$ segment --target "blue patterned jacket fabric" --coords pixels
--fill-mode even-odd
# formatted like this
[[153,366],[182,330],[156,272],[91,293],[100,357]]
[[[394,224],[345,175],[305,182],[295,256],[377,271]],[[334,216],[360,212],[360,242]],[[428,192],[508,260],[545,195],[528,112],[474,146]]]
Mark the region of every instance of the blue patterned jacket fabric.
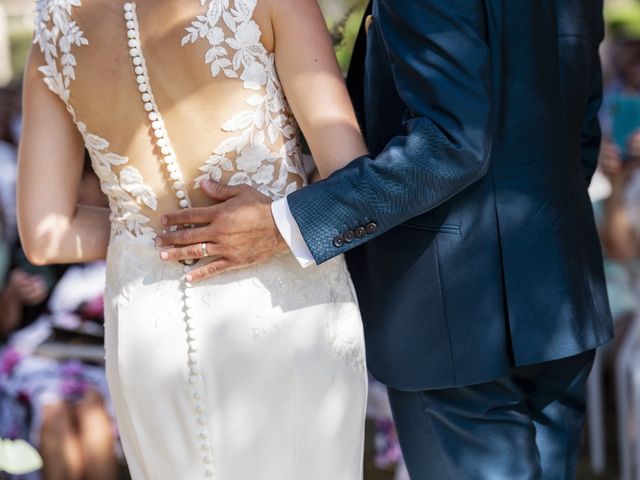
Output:
[[601,102],[601,73],[598,48],[603,36],[602,0],[522,0],[374,0],[368,8],[373,18],[368,33],[362,28],[352,63],[349,84],[371,154],[357,159],[327,179],[289,195],[289,206],[308,246],[318,264],[346,252],[363,315],[370,371],[381,381],[400,390],[420,390],[473,384],[496,379],[514,367],[569,357],[594,348],[611,339],[612,329],[602,265],[602,256],[587,188],[596,166],[600,135],[597,113]]

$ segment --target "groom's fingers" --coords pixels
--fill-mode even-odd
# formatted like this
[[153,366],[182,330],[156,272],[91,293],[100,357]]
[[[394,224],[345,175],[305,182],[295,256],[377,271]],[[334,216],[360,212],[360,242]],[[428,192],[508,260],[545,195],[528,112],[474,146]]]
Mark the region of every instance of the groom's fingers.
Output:
[[167,227],[196,224],[206,224],[211,223],[215,214],[215,209],[212,207],[194,207],[171,213],[164,214],[161,219],[163,225]]
[[181,246],[190,245],[202,242],[208,242],[214,240],[212,237],[212,231],[211,226],[207,225],[202,227],[188,228],[171,232],[160,233],[156,237],[156,246]]
[[186,280],[190,282],[197,282],[220,274],[238,268],[228,259],[223,257],[215,260],[201,267],[195,268],[185,276]]
[[217,244],[210,242],[202,242],[196,244],[183,247],[178,247],[166,248],[161,251],[160,256],[162,260],[169,261],[187,260],[194,259],[204,258],[205,256],[203,252],[203,244],[206,251],[206,257],[218,257],[223,255],[222,248]]

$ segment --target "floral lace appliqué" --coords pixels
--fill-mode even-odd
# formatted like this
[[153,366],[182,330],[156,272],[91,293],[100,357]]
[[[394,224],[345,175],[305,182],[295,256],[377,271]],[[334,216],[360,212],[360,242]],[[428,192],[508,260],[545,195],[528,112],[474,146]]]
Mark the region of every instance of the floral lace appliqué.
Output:
[[86,126],[82,123],[78,123],[78,128],[83,135],[86,147],[91,157],[93,169],[100,180],[102,190],[109,199],[111,212],[112,233],[116,234],[126,231],[136,236],[147,237],[152,240],[155,236],[153,229],[145,224],[151,222],[149,218],[141,213],[142,204],[154,211],[157,209],[157,198],[153,191],[143,183],[143,178],[138,170],[130,166],[122,168],[117,175],[111,167],[124,165],[128,162],[128,158],[108,151],[109,142],[99,136],[86,132]]
[[[43,73],[45,84],[68,105],[71,80],[75,80],[76,57],[71,53],[72,46],[81,46],[90,44],[75,21],[71,20],[71,9],[81,5],[81,0],[37,0],[35,10],[35,27],[34,44],[38,44],[45,58],[46,65],[39,67],[39,71]],[[57,59],[60,63],[59,69]]]
[[[223,130],[234,134],[219,145],[200,169],[203,173],[195,180],[195,189],[203,178],[220,181],[224,172],[236,171],[227,182],[231,185],[249,184],[262,193],[273,198],[280,198],[299,188],[299,184],[290,179],[290,174],[306,179],[306,175],[302,164],[297,125],[290,111],[282,90],[275,66],[275,55],[267,51],[261,41],[261,30],[252,17],[257,0],[210,0],[205,15],[198,16],[186,30],[187,34],[182,40],[183,47],[205,38],[211,46],[205,54],[205,63],[209,66],[213,77],[223,74],[229,78],[236,78],[242,81],[244,88],[252,92],[246,101],[248,108],[236,114],[222,126]],[[232,34],[226,36],[224,26]],[[200,0],[203,6],[207,0]]]
[[65,104],[83,138],[92,160],[92,165],[101,182],[101,188],[110,201],[112,229],[113,233],[129,232],[135,236],[148,237],[152,240],[155,235],[152,229],[146,225],[151,220],[140,212],[143,205],[155,211],[157,207],[157,200],[153,191],[145,184],[139,170],[127,165],[115,174],[113,167],[121,167],[128,163],[128,158],[109,151],[109,141],[95,134],[88,132],[86,125],[78,120],[74,109],[69,103],[71,82],[76,78],[75,68],[77,63],[71,48],[89,45],[84,33],[72,18],[72,8],[81,6],[81,0],[37,0],[35,11],[36,18],[34,40],[44,55],[45,65],[39,67],[44,81],[50,90],[60,97]]

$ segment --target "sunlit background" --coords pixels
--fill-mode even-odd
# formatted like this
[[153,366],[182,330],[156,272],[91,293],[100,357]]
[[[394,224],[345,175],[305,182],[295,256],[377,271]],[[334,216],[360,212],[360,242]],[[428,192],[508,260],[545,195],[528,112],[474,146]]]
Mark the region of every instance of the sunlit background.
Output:
[[[638,321],[640,290],[640,95],[640,0],[605,0],[607,38],[601,49],[605,78],[605,99],[601,114],[604,140],[599,168],[590,191],[605,251],[607,278],[617,331],[617,341],[600,352],[589,386],[589,419],[578,471],[578,479],[640,479],[640,325]],[[15,299],[12,273],[20,269],[49,281],[60,272],[34,269],[15,259],[15,238],[8,234],[6,226],[15,221],[15,211],[11,209],[10,187],[15,169],[15,151],[19,136],[19,84],[32,36],[33,0],[0,0],[0,177],[0,199],[5,209],[1,235],[7,254],[0,254],[0,438],[31,438],[34,419],[40,412],[28,392],[18,399],[19,406],[10,411],[12,373],[20,359],[14,357],[6,344],[10,334],[21,329],[21,325],[10,325],[8,311],[12,308],[31,308]],[[87,402],[94,438],[106,442],[105,466],[114,458],[117,466],[111,478],[128,479],[126,467],[119,448],[107,400],[101,396],[100,379],[90,377],[101,373],[99,342],[91,342],[61,326],[35,351],[59,363],[65,381],[76,380],[74,395],[90,384],[95,383]],[[382,387],[372,381],[366,452],[366,480],[406,480],[400,452]],[[346,71],[367,0],[320,0],[342,69]],[[51,434],[46,420],[38,430],[40,452],[50,468],[21,478],[65,478],[52,476],[65,454],[55,448],[55,436],[50,450],[46,443]],[[100,305],[89,302],[82,303],[82,311],[68,312],[78,317],[84,332],[90,325],[86,315],[93,315],[92,321],[99,325]],[[78,418],[86,420],[87,411],[81,411]],[[86,437],[78,436],[78,442],[86,441]]]

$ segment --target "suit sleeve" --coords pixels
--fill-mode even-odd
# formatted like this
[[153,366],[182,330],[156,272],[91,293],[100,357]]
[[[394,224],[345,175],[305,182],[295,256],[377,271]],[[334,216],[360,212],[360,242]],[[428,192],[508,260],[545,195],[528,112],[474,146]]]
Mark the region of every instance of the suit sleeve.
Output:
[[598,49],[603,37],[604,27],[603,28],[602,9],[600,8],[594,19],[596,23],[596,37],[594,40],[592,55],[592,63],[590,85],[590,94],[582,125],[581,138],[581,156],[583,172],[587,185],[589,185],[597,166],[601,140],[601,129],[598,115],[602,102],[602,76],[601,63]]
[[392,139],[377,157],[360,157],[325,180],[295,192],[288,197],[289,207],[316,262],[321,263],[369,240],[413,217],[428,211],[441,204],[482,177],[487,171],[491,140],[491,88],[489,48],[486,39],[484,6],[481,0],[378,0],[373,9],[374,22],[371,27],[382,41],[392,69],[395,86],[406,106],[403,134]]

